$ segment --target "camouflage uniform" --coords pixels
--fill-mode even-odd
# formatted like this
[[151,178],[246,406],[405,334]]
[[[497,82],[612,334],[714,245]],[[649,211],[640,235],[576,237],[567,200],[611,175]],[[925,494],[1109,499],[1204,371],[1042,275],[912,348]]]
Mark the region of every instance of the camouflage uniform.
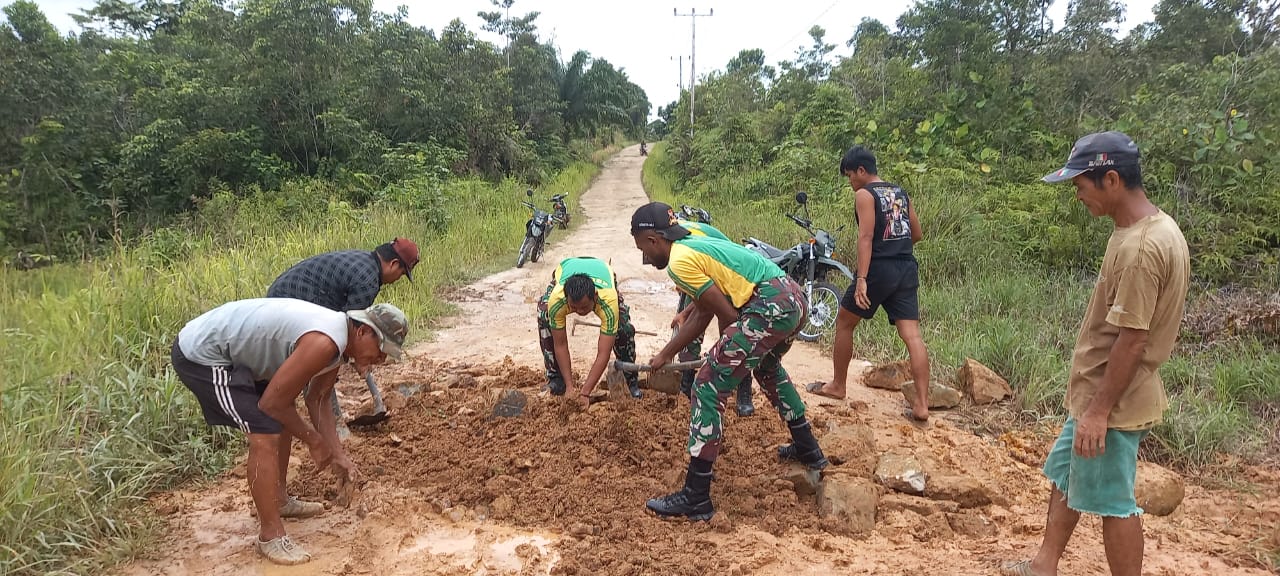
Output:
[[759,283],[751,299],[740,309],[738,318],[724,333],[708,354],[708,361],[699,371],[694,385],[689,436],[687,447],[692,457],[714,462],[721,447],[722,421],[725,402],[744,379],[753,374],[767,397],[785,421],[792,422],[804,418],[805,406],[781,362],[806,320],[806,308],[801,288],[791,278],[779,277]]
[[[549,299],[557,284],[553,281],[539,300],[538,329],[539,341],[548,380],[552,381],[562,378],[554,352],[554,344],[548,308]],[[635,330],[630,320],[629,309],[619,293],[618,300],[619,318],[614,350],[616,359],[628,362],[635,362],[636,355],[635,340]],[[629,385],[637,384],[638,374],[634,372],[624,372]]]

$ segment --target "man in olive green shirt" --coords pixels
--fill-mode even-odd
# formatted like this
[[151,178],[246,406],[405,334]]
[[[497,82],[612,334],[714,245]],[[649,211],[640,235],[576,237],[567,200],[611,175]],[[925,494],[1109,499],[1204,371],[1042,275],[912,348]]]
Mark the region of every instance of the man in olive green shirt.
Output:
[[1102,516],[1104,548],[1110,571],[1114,576],[1140,576],[1143,556],[1142,512],[1134,497],[1138,444],[1159,421],[1168,403],[1158,369],[1171,355],[1180,327],[1190,275],[1189,251],[1177,223],[1148,200],[1142,182],[1139,151],[1133,140],[1120,132],[1089,134],[1076,142],[1065,167],[1043,178],[1047,182],[1074,181],[1077,197],[1095,217],[1108,216],[1115,224],[1075,346],[1066,394],[1069,417],[1043,468],[1053,486],[1044,538],[1034,559],[1003,566],[1002,573],[1009,576],[1056,576],[1059,561],[1082,512]]

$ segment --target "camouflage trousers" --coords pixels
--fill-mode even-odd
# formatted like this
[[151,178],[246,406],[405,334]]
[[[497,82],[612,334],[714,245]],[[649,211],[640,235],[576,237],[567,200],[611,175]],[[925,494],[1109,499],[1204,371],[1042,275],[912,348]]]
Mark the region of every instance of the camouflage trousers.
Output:
[[[682,362],[700,359],[704,334],[699,334],[683,349],[677,354],[677,361]],[[681,291],[679,298],[677,309],[677,314],[684,311],[688,306],[692,305],[693,301],[691,297]],[[749,373],[744,376],[740,386],[751,387],[752,378]],[[683,372],[688,376],[687,382],[695,378],[695,370],[688,370]]]
[[[550,317],[548,313],[548,302],[551,294],[555,287],[554,283],[548,287],[538,304],[539,313],[537,322],[538,326],[539,342],[548,381],[562,378],[554,352],[554,342],[551,332]],[[619,307],[618,328],[613,350],[616,359],[628,362],[635,362],[636,355],[635,338],[635,331],[630,319],[629,309],[619,293],[618,298]],[[634,372],[624,372],[629,384],[638,381],[638,374]]]
[[805,416],[805,406],[789,376],[781,364],[781,358],[789,351],[797,334],[806,321],[806,310],[802,289],[790,278],[782,277],[758,284],[754,295],[739,312],[739,318],[726,329],[719,340],[709,351],[707,362],[698,372],[692,393],[690,428],[687,448],[692,457],[714,461],[720,452],[725,402],[747,376],[752,375],[784,421],[789,422]]

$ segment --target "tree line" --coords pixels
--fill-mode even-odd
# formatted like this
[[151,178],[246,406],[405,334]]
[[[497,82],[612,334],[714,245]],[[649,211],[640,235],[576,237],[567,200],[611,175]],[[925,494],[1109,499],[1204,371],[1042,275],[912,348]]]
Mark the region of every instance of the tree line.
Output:
[[[483,29],[503,35],[506,46],[482,41],[458,19],[438,31],[409,24],[404,7],[390,14],[373,11],[371,0],[104,0],[75,16],[81,30],[61,36],[33,1],[19,0],[3,8],[8,21],[0,24],[0,191],[0,250],[88,256],[111,240],[127,239],[189,211],[221,191],[236,195],[275,190],[294,178],[320,178],[337,183],[346,200],[359,204],[386,194],[411,194],[453,175],[513,177],[535,185],[583,153],[582,140],[642,135],[650,108],[644,91],[629,80],[625,71],[582,50],[563,59],[559,48],[538,36],[536,12],[506,18],[503,12],[482,12]],[[492,0],[497,8],[509,9],[514,0]]]
[[707,75],[698,87],[694,125],[690,127],[688,96],[660,108],[652,130],[670,134],[672,160],[686,186],[731,191],[747,199],[789,195],[799,189],[838,191],[838,154],[855,142],[869,145],[881,156],[889,176],[909,178],[937,175],[986,198],[987,214],[1003,223],[996,228],[1026,253],[1052,266],[1092,267],[1100,251],[1082,247],[1098,225],[1052,189],[1034,185],[1039,176],[1062,163],[1074,139],[1091,131],[1117,129],[1131,134],[1143,149],[1148,190],[1181,222],[1195,253],[1197,277],[1214,281],[1280,282],[1280,180],[1277,176],[1280,102],[1280,20],[1277,2],[1261,0],[1161,0],[1154,8],[1154,18],[1119,36],[1124,4],[1113,0],[1071,0],[1060,28],[1046,16],[1052,0],[920,0],[898,18],[893,29],[874,19],[864,19],[839,53],[820,25],[809,30],[811,43],[777,66],[769,66],[761,49],[744,49],[722,68]]

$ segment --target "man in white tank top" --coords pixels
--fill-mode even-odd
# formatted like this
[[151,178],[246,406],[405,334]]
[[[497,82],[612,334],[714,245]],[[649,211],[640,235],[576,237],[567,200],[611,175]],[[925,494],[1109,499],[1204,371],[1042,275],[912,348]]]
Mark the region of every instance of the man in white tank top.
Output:
[[[256,547],[259,553],[278,564],[302,564],[311,556],[287,537],[281,518],[313,516],[324,508],[317,503],[305,503],[288,496],[285,489],[291,442],[294,437],[306,443],[318,471],[330,469],[347,483],[355,481],[356,470],[337,439],[330,394],[340,365],[350,361],[362,376],[389,356],[400,359],[408,325],[403,312],[389,304],[377,304],[361,311],[338,312],[301,300],[282,298],[263,298],[229,302],[194,319],[181,330],[170,353],[177,376],[198,398],[207,423],[238,428],[249,438],[248,479],[260,525]],[[305,387],[310,424],[296,411],[295,400]]]

